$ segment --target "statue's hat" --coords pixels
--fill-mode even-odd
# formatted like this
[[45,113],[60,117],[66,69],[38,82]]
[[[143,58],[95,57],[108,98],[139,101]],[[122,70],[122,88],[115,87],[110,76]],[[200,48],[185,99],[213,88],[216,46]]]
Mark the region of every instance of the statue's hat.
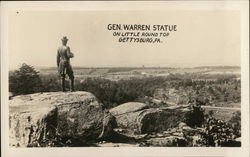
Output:
[[65,36],[60,40],[64,41],[68,41],[68,38]]

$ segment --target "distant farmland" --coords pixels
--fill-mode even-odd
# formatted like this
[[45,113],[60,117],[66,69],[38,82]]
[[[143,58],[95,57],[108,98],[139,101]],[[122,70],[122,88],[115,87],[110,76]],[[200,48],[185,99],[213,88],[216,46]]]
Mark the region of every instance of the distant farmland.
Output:
[[[171,74],[183,74],[192,75],[192,79],[210,79],[217,78],[218,75],[234,75],[238,78],[240,78],[240,67],[234,66],[224,66],[214,67],[210,66],[212,67],[203,67],[185,68],[181,68],[159,67],[73,67],[76,78],[80,79],[84,79],[90,77],[100,77],[112,80],[128,79],[132,77],[143,78],[143,77],[160,76],[167,76]],[[46,68],[38,68],[41,74],[57,74],[57,69],[56,67]],[[217,75],[214,77],[212,76]]]

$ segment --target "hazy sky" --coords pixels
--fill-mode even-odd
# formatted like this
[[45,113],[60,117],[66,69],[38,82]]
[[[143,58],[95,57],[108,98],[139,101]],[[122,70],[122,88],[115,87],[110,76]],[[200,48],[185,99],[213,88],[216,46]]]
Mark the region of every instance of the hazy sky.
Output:
[[[36,66],[56,66],[56,55],[58,46],[60,46],[62,36],[66,35],[69,39],[68,44],[76,57],[71,60],[72,66],[85,66],[89,67],[114,66],[176,66],[181,67],[219,65],[240,65],[240,14],[236,11],[140,11],[55,11],[25,11],[27,12],[20,11],[19,13],[11,12],[9,18],[9,56],[11,69],[18,67],[23,62]],[[171,33],[161,44],[131,43],[118,43],[118,38],[112,36],[113,32],[106,29],[108,24],[146,24],[177,25],[177,31]]]

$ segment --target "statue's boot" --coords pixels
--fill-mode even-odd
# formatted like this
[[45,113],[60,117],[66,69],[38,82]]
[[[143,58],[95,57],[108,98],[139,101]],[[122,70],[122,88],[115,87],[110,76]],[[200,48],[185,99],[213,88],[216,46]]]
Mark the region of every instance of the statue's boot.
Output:
[[62,84],[61,82],[62,87],[62,91],[65,92],[66,91],[65,88],[65,78],[62,78]]
[[71,92],[75,91],[74,86],[74,79],[71,79]]

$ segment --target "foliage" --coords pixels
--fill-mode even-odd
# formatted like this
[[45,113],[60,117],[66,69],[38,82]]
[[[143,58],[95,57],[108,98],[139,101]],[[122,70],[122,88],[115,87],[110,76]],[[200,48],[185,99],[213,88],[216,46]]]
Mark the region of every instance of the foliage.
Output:
[[[206,116],[205,121],[203,125],[205,129],[205,130],[201,132],[201,136],[203,139],[202,145],[210,146],[214,146],[233,147],[237,147],[241,146],[241,142],[236,140],[239,137],[241,137],[241,129],[240,127],[236,127],[232,121],[225,121],[218,119],[215,118],[211,116]],[[236,120],[238,123],[240,117],[238,117],[240,113],[241,112],[237,112],[236,114],[237,120]]]
[[236,111],[233,115],[231,119],[230,118],[229,123],[231,123],[234,128],[234,130],[237,130],[235,131],[239,130],[238,131],[241,130],[241,112],[240,111]]
[[[201,105],[205,105],[218,104],[222,102],[226,102],[225,104],[240,102],[240,81],[230,78],[226,83],[220,79],[216,80],[212,82],[207,82],[206,80],[202,80],[194,81],[190,79],[187,79],[181,75],[182,76],[176,75],[172,75],[169,77],[155,77],[135,78],[131,78],[127,80],[123,80],[113,81],[107,79],[99,78],[88,78],[83,81],[79,84],[76,83],[77,90],[82,90],[87,91],[92,93],[99,98],[102,103],[108,108],[130,101],[141,101],[146,96],[150,97],[154,97],[157,89],[175,89],[179,93],[183,95],[187,95],[190,102],[194,102],[194,104]],[[166,94],[168,92],[163,90],[163,94]]]
[[[51,75],[40,75],[40,76],[42,83],[42,90],[40,91],[45,92],[53,92],[60,91],[61,89],[61,84],[59,76],[55,74],[54,75],[50,74]],[[65,85],[68,86],[68,84]]]
[[79,86],[77,86],[78,90],[82,90],[90,92],[94,94],[104,104],[106,108],[110,108],[123,103],[131,101],[134,101],[139,98],[146,96],[152,96],[154,92],[155,89],[159,87],[162,83],[162,81],[158,80],[161,78],[148,78],[143,79],[133,78],[129,80],[110,81],[110,80],[99,78],[88,78],[82,82]]
[[187,117],[186,123],[190,126],[193,127],[200,127],[203,123],[205,118],[204,115],[204,111],[201,107],[200,105],[196,105],[198,106],[193,106],[193,110],[191,111]]
[[21,67],[13,72],[10,72],[9,81],[9,91],[13,93],[14,95],[23,94],[28,94],[37,92],[41,90],[42,86],[42,82],[37,71],[31,66],[24,63],[23,63]]
[[[129,101],[138,101],[143,102],[146,96],[164,100],[168,97],[169,90],[173,89],[180,98],[180,102],[184,98],[182,103],[190,103],[196,105],[212,105],[221,106],[241,102],[241,84],[240,80],[237,80],[235,75],[226,75],[194,73],[189,73],[181,74],[177,73],[175,74],[171,74],[167,76],[161,76],[137,77],[126,79],[114,80],[106,79],[102,77],[94,77],[94,75],[87,78],[82,78],[76,77],[75,82],[75,89],[81,91],[85,91],[93,93],[104,105],[107,109]],[[61,90],[61,84],[60,79],[57,73],[51,74],[40,74],[40,77],[33,67],[31,67],[30,71],[34,71],[34,78],[31,78],[26,74],[21,75],[27,65],[14,72],[10,73],[10,91],[16,94],[25,94],[39,92],[52,92]],[[125,68],[123,69],[115,68],[109,71],[117,72],[130,70]],[[66,88],[70,83],[66,80]],[[26,82],[21,79],[28,80]],[[32,81],[29,79],[36,79]]]

